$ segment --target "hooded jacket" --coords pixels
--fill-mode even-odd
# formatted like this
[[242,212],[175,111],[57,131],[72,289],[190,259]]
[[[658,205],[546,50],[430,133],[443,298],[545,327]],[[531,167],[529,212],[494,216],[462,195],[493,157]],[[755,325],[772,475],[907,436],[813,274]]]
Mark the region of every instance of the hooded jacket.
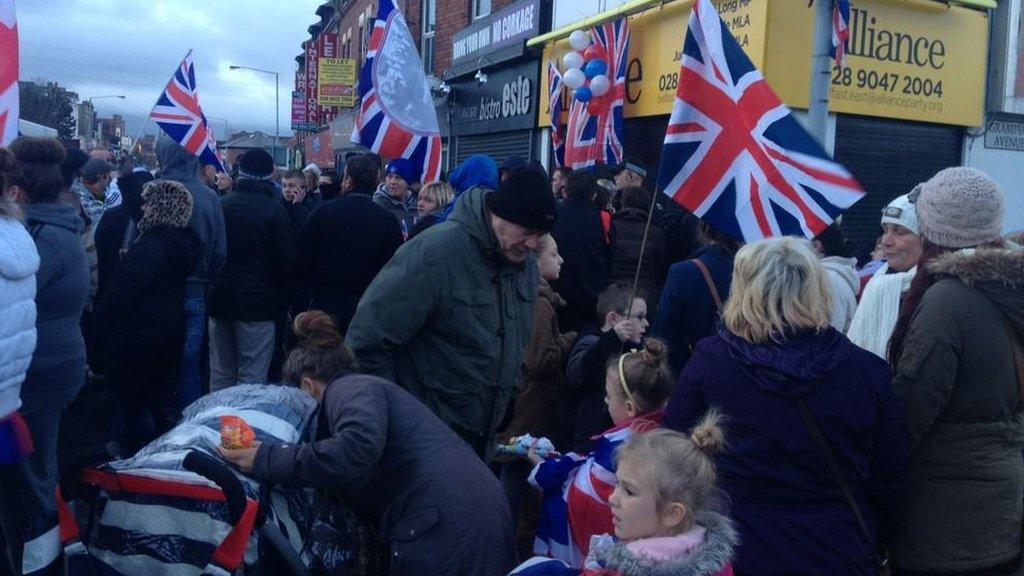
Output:
[[900,568],[932,572],[983,571],[1013,559],[1021,553],[1022,499],[1024,472],[1021,455],[1024,445],[1024,421],[1008,328],[1024,337],[1024,251],[1017,249],[977,249],[948,254],[927,266],[930,273],[943,276],[927,289],[912,320],[895,371],[894,387],[901,401],[910,447],[910,464],[904,503],[905,514],[892,550],[893,564]]
[[123,200],[121,204],[108,210],[95,229],[95,239],[99,273],[96,298],[97,302],[101,299],[122,252],[130,247],[139,234],[137,224],[141,221],[143,200],[141,194],[143,186],[154,178],[147,172],[134,172],[119,179]]
[[443,222],[451,216],[461,195],[467,191],[476,188],[483,188],[491,191],[496,190],[499,183],[498,176],[498,167],[496,163],[489,155],[473,155],[454,168],[448,180],[456,193],[450,202],[439,212],[437,222]]
[[85,345],[80,325],[80,319],[88,298],[90,283],[90,272],[80,235],[84,228],[84,223],[73,206],[61,203],[23,204],[26,227],[35,242],[40,260],[39,270],[36,274],[37,346],[26,379],[25,387],[52,391],[76,389],[83,383],[86,366]]
[[281,202],[275,198],[275,189],[270,182],[242,178],[236,183],[234,191],[221,200],[223,208],[228,244],[228,258],[218,278],[212,283],[207,299],[210,316],[221,320],[236,321],[276,321],[282,317],[286,306],[284,288],[292,279],[296,258],[296,231],[290,216]]
[[196,232],[203,245],[202,257],[198,264],[194,273],[188,279],[187,296],[198,296],[204,294],[210,281],[215,278],[225,263],[227,256],[227,244],[223,212],[218,194],[203,183],[199,178],[200,159],[169,138],[162,136],[156,144],[156,154],[161,167],[159,178],[177,181],[185,185],[193,196],[193,210],[188,226]]
[[827,272],[830,283],[831,306],[829,320],[829,324],[837,330],[844,333],[848,330],[857,308],[857,297],[860,287],[860,281],[856,266],[856,259],[837,256],[829,256],[821,259],[821,263]]
[[476,189],[463,194],[451,218],[403,245],[376,277],[362,297],[345,339],[366,372],[390,379],[411,392],[480,453],[499,426],[511,400],[519,389],[523,352],[530,338],[533,304],[537,296],[539,277],[533,254],[519,265],[505,261],[485,208],[486,190]]
[[110,282],[97,308],[97,320],[104,334],[103,345],[104,373],[112,384],[126,393],[152,392],[160,388],[173,368],[180,362],[184,333],[184,305],[187,279],[192,273],[202,253],[202,243],[192,228],[177,228],[161,224],[141,234],[124,255],[111,274]]
[[32,239],[20,221],[3,214],[0,205],[0,358],[4,358],[0,365],[0,421],[20,407],[20,391],[36,345],[36,274],[41,261]]
[[[688,433],[711,407],[725,415],[725,434],[729,448],[716,458],[719,486],[729,497],[741,542],[734,564],[738,573],[754,575],[875,574],[876,540],[892,533],[898,493],[905,469],[906,449],[899,413],[892,390],[889,368],[881,359],[857,347],[832,327],[819,332],[797,332],[770,344],[756,345],[726,331],[700,341],[684,370],[666,408],[662,426]],[[831,448],[873,537],[870,542],[864,535],[800,413],[797,399],[802,397]]]
[[407,197],[403,202],[395,199],[390,196],[386,189],[386,184],[382,183],[374,192],[372,198],[373,202],[379,206],[389,211],[398,221],[402,230],[403,236],[407,236],[414,227],[415,220],[417,213],[417,200],[415,195],[411,191],[407,191]]

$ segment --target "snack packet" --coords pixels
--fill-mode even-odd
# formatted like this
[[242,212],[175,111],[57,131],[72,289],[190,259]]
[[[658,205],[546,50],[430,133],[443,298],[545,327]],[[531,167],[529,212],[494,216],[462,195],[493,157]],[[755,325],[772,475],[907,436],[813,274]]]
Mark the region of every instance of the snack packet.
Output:
[[251,448],[255,438],[254,430],[240,417],[231,415],[220,416],[221,432],[221,446],[227,449],[238,449]]

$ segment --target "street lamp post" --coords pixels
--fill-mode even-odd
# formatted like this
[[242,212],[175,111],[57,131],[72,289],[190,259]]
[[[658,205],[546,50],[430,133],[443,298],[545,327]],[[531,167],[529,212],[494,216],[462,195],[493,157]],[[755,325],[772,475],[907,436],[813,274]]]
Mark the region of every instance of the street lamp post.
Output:
[[280,102],[279,95],[279,73],[274,71],[265,70],[246,66],[236,65],[230,65],[229,70],[238,70],[243,69],[273,75],[275,78],[275,133],[273,143],[273,160],[276,167],[276,154],[279,137],[280,128],[279,123],[280,117],[279,106]]

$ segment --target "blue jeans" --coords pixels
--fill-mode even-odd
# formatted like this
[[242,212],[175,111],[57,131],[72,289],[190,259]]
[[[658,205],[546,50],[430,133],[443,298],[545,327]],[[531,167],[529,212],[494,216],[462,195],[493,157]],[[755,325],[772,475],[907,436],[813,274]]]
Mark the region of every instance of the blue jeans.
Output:
[[180,381],[177,392],[176,407],[179,412],[197,399],[202,396],[202,386],[200,372],[200,366],[207,320],[206,306],[204,294],[196,296],[187,296],[185,300],[185,333],[180,370]]

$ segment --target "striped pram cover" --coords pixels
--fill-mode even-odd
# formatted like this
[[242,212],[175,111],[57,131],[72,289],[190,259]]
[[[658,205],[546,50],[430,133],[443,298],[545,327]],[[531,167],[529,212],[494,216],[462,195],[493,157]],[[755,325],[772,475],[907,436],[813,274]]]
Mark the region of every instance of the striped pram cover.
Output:
[[[220,442],[220,415],[233,415],[243,418],[253,429],[258,442],[303,442],[311,433],[316,403],[309,395],[295,388],[270,385],[239,385],[204,396],[184,410],[181,423],[130,458],[109,463],[83,473],[83,478],[101,489],[81,535],[81,541],[65,549],[67,554],[83,547],[92,572],[99,575],[192,576],[236,573],[238,567],[246,574],[267,574],[260,570],[261,541],[253,525],[258,513],[267,515],[267,522],[274,522],[296,550],[301,552],[312,512],[313,493],[307,490],[268,488],[238,473],[249,502],[240,521],[231,526],[223,492],[213,482],[183,468],[182,463],[188,452],[195,449],[220,459],[216,449]],[[62,534],[66,545],[75,535]]]

